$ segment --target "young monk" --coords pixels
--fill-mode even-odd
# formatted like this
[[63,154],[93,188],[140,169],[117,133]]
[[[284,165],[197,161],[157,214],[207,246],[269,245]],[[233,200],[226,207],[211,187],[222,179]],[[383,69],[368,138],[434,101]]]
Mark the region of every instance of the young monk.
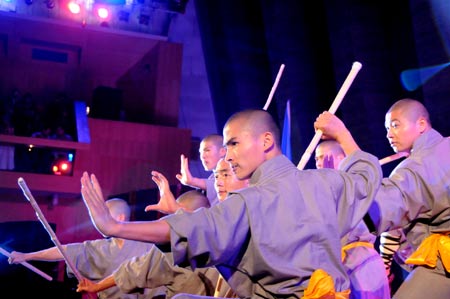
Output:
[[[120,238],[104,238],[106,239],[91,240],[79,243],[72,243],[63,245],[66,255],[73,263],[82,276],[90,279],[94,281],[99,281],[110,274],[124,261],[135,256],[143,254],[151,249],[155,246],[150,243],[127,240]],[[13,251],[8,260],[10,264],[15,264],[27,261],[37,260],[42,261],[63,261],[64,257],[56,246],[41,251],[25,253]],[[141,290],[141,293],[132,295],[121,292],[116,286],[107,290],[95,291],[100,299],[105,298],[110,298],[125,299],[136,298],[149,299],[156,295],[164,294],[165,290],[161,289],[157,290]],[[130,217],[130,208],[127,202],[120,198],[113,198],[106,201],[105,203],[112,216],[118,221],[128,221]],[[67,272],[71,275],[74,275],[71,269],[67,267]]]
[[[168,264],[169,258],[164,256],[155,248],[144,255],[134,258],[122,263],[112,274],[101,281],[96,283],[86,280],[79,284],[77,291],[99,292],[112,287],[117,286],[124,292],[128,292],[142,287],[151,288],[162,286],[168,286],[168,291],[165,297],[170,298],[177,293],[182,292],[190,292],[200,295],[213,295],[217,297],[233,298],[235,294],[224,280],[218,273],[215,268],[211,268],[197,269],[195,273],[202,278],[205,287],[198,288],[199,282],[183,274],[179,267]],[[201,206],[188,204],[180,199],[176,201],[170,189],[169,184],[165,176],[156,171],[152,171],[152,179],[157,184],[160,191],[160,200],[158,204],[148,205],[145,209],[146,211],[155,210],[168,214],[183,211],[192,212]],[[248,185],[248,180],[238,180],[232,171],[231,167],[224,159],[220,159],[214,169],[215,187],[220,202],[226,199],[229,192],[247,187]],[[192,193],[194,197],[205,196],[196,191],[189,191],[180,196],[182,197]],[[190,288],[185,285],[189,283],[193,284]]]
[[[201,161],[205,171],[214,171],[218,161],[225,156],[225,150],[223,146],[223,139],[221,135],[215,134],[211,134],[204,137],[200,143],[199,152]],[[176,175],[176,178],[184,185],[205,190],[211,205],[216,204],[218,199],[214,187],[214,175],[212,174],[207,178],[198,178],[193,176],[190,171],[188,158],[181,154],[181,162],[180,173]]]
[[[422,103],[413,99],[401,99],[393,104],[386,113],[385,120],[388,141],[395,152],[406,152],[410,155],[398,164],[388,177],[383,179],[374,203],[370,208],[369,213],[379,233],[403,227],[407,240],[416,252],[412,253],[405,262],[415,266],[394,295],[394,299],[445,298],[450,298],[450,254],[450,191],[450,139],[444,137],[438,132],[432,128],[428,111]],[[339,130],[344,124],[335,116],[328,113],[324,122],[323,129],[324,134],[335,134],[335,130]]]
[[[383,261],[381,257],[374,247],[376,236],[370,232],[365,223],[361,221],[356,228],[351,231],[341,239],[343,256],[343,262],[350,280],[351,286],[350,299],[391,299],[389,283],[386,275]],[[318,144],[315,150],[316,168],[318,169],[329,168],[338,169],[341,161],[345,158],[345,154],[338,142],[334,140],[325,140]]]
[[200,209],[195,212],[170,215],[155,221],[133,222],[116,222],[105,208],[101,187],[95,176],[84,173],[81,179],[83,198],[97,229],[105,235],[118,236],[145,241],[171,244],[175,264],[182,265],[189,263],[193,268],[215,266],[239,297],[253,298],[294,297],[310,296],[316,293],[348,298],[349,281],[341,262],[340,238],[362,220],[372,200],[381,180],[381,168],[376,157],[360,150],[345,128],[332,137],[343,143],[348,157],[342,162],[347,164],[348,172],[333,170],[311,170],[299,171],[295,165],[281,153],[279,128],[268,112],[261,110],[247,110],[233,114],[222,131],[227,152],[225,159],[231,166],[238,179],[250,179],[250,187],[231,193],[225,201],[208,209]]

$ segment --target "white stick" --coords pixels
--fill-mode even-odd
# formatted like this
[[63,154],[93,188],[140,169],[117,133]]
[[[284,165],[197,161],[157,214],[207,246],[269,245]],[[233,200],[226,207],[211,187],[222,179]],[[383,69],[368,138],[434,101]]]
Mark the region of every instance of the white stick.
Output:
[[70,260],[67,256],[64,249],[59,241],[56,236],[53,230],[49,224],[46,219],[29,189],[24,179],[20,177],[18,180],[18,183],[27,199],[31,204],[36,212],[38,218],[44,226],[44,227],[50,235],[51,239],[58,249],[63,256],[67,265],[72,271],[79,282],[83,279],[83,278],[76,268],[75,268]]
[[403,157],[407,157],[410,155],[406,152],[400,152],[386,157],[379,160],[380,165],[383,165],[388,163],[399,159]]
[[[52,281],[53,278],[47,274],[37,268],[25,261],[24,262],[20,262],[20,264],[26,267],[32,271],[43,277],[49,281]],[[9,258],[10,257],[10,253],[1,247],[0,248],[0,253],[4,255]]]
[[277,87],[285,66],[284,64],[281,64],[279,71],[276,78],[273,86],[270,92],[265,104],[263,108],[263,110],[267,110],[272,100],[272,99]]
[[[354,62],[350,71],[346,79],[340,89],[328,111],[333,114],[334,114],[341,103],[344,97],[362,66],[361,62]],[[321,130],[317,130],[313,138],[302,157],[297,167],[298,169],[303,170],[310,158],[310,157],[321,138],[323,133]]]

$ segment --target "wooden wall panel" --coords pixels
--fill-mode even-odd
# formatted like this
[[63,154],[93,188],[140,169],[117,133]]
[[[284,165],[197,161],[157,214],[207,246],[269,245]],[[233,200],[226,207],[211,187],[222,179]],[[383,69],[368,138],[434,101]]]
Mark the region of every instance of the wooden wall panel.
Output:
[[[38,143],[48,146],[54,143],[55,146],[76,148],[73,176],[62,176],[26,173],[10,171],[0,171],[0,210],[9,212],[0,214],[0,222],[11,221],[36,220],[32,207],[26,200],[17,183],[18,177],[23,177],[48,220],[56,224],[61,235],[62,242],[76,242],[99,237],[98,233],[94,230],[80,195],[80,179],[84,171],[96,174],[101,184],[105,197],[123,194],[141,190],[153,189],[157,186],[151,179],[150,170],[157,170],[166,175],[171,185],[176,185],[178,181],[175,176],[180,171],[180,154],[189,155],[191,134],[190,130],[168,127],[88,118],[91,140],[91,144],[62,141],[57,141],[5,135],[0,135],[0,142]],[[56,204],[52,203],[54,194],[58,196]]]
[[[77,242],[81,242],[85,240],[95,239],[103,237],[97,231],[90,220],[88,212],[81,198],[77,200],[65,201],[61,199],[57,205],[52,205],[51,199],[39,199],[39,206],[46,219],[50,223],[56,223],[56,228],[55,233],[61,243]],[[6,213],[0,213],[0,222],[27,221],[39,221],[35,214],[34,210],[30,204],[23,198],[18,198],[14,201],[0,201],[0,210],[10,212]]]
[[5,135],[0,135],[0,142],[7,143],[20,143],[76,149],[72,176],[58,176],[7,171],[0,171],[0,189],[17,189],[17,178],[23,177],[31,189],[35,191],[65,193],[75,195],[79,194],[79,180],[84,171],[96,174],[101,181],[106,195],[126,193],[132,191],[157,187],[151,180],[150,172],[155,169],[167,176],[171,185],[178,183],[175,176],[180,170],[180,154],[189,155],[191,144],[191,130],[134,123],[88,118],[91,141],[91,144],[65,141],[61,141]]
[[91,142],[89,150],[78,150],[75,159],[74,176],[81,176],[83,171],[94,172],[102,182],[105,194],[118,194],[128,192],[132,190],[149,189],[157,186],[151,181],[150,170],[157,170],[166,175],[172,185],[177,183],[175,176],[180,170],[180,154],[188,154],[190,150],[190,130],[134,123],[94,119],[90,118],[89,125],[91,136]]

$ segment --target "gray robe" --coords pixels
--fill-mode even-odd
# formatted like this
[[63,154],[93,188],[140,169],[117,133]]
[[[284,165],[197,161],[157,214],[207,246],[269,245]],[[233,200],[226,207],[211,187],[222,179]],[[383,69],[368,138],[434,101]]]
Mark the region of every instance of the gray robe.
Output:
[[251,187],[233,193],[223,202],[208,209],[202,209],[192,214],[172,215],[164,217],[171,227],[171,243],[175,264],[182,264],[188,262],[194,268],[215,265],[240,298],[301,298],[312,273],[319,268],[324,270],[332,276],[337,292],[349,289],[349,281],[341,261],[340,238],[357,225],[367,211],[379,186],[382,174],[377,158],[363,151],[356,151],[342,162],[348,165],[348,172],[329,169],[299,171],[286,157],[281,155],[264,162],[253,174],[250,181]]
[[[345,250],[346,255],[343,262],[350,280],[351,288],[350,299],[390,299],[391,293],[388,279],[386,274],[384,262],[377,250],[373,247],[368,247],[359,245]],[[341,241],[343,246],[357,242],[361,242],[368,243],[373,245],[376,238],[375,234],[370,233],[365,223],[361,221],[358,226],[346,235]]]
[[[409,157],[401,162],[392,172],[389,177],[382,180],[382,185],[376,196],[374,203],[371,207],[369,213],[379,233],[402,227],[408,241],[415,251],[426,237],[435,232],[450,232],[450,139],[444,137],[432,128],[423,134],[414,142],[412,151]],[[450,298],[450,279],[446,279],[442,268],[439,264],[436,269],[432,270],[421,267],[420,271],[413,270],[410,275],[409,281],[397,291],[394,298]],[[429,276],[430,280],[425,279],[430,271],[436,272]],[[417,272],[426,274],[420,274],[421,278],[417,278]]]
[[215,188],[215,177],[213,172],[206,180],[206,195],[210,204],[211,207],[219,202]]
[[212,296],[214,293],[215,284],[218,278],[218,271],[214,268],[197,269],[194,271],[188,268],[180,267],[173,265],[173,260],[170,253],[163,253],[155,246],[148,252],[138,257],[135,257],[121,264],[113,274],[115,282],[122,292],[127,293],[134,292],[137,290],[145,288],[154,288],[162,286],[167,287],[166,298],[170,298],[177,293],[184,292],[201,295],[207,295]]
[[[343,263],[349,277],[350,283],[350,299],[390,299],[391,293],[388,279],[386,273],[384,263],[378,251],[374,248],[360,245],[346,249]],[[373,245],[376,239],[376,235],[371,233],[364,221],[362,221],[341,239],[342,246],[358,242],[368,243]],[[339,169],[346,171],[347,169],[340,167]]]
[[[141,255],[154,247],[154,244],[136,241],[125,240],[122,248],[117,247],[117,238],[110,238],[108,239],[102,239],[85,241],[81,243],[75,243],[67,244],[66,254],[83,277],[87,278],[92,281],[97,282],[112,274],[115,269],[123,262],[135,256]],[[126,294],[120,291],[118,287],[113,287],[97,293],[100,299],[106,298],[111,299],[147,299],[152,298],[156,295],[161,293],[161,290],[148,290],[144,293],[141,289],[139,293],[131,294]],[[73,275],[72,270],[67,266],[67,274]]]
[[[149,288],[151,289],[164,286],[166,289],[166,298],[170,298],[179,293],[185,293],[209,296],[213,296],[219,276],[219,273],[215,267],[200,268],[193,270],[189,267],[184,268],[173,264],[173,258],[171,253],[163,253],[155,245],[149,251],[142,255],[130,259],[124,262],[115,270],[113,274],[116,284],[124,294],[134,292],[144,288]],[[225,282],[220,289],[219,295],[227,293],[229,287]],[[211,206],[219,202],[216,196],[216,201],[212,202]],[[181,209],[176,212],[178,214],[185,212]]]

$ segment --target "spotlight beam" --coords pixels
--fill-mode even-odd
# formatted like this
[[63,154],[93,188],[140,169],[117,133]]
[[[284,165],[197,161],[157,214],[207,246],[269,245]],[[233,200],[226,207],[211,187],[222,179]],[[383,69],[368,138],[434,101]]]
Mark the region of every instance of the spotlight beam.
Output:
[[420,86],[425,84],[429,79],[445,68],[450,65],[450,61],[446,63],[420,68],[413,69],[409,69],[402,72],[400,76],[401,82],[405,88],[405,89],[409,91],[413,91],[420,87]]

